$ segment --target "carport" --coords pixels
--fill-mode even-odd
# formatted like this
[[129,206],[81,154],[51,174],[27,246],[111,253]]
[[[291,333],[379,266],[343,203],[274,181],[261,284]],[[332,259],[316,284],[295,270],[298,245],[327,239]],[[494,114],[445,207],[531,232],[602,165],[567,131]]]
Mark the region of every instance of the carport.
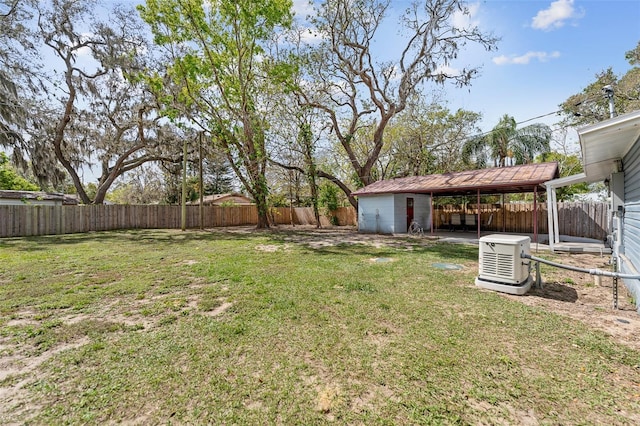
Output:
[[[434,234],[433,197],[452,196],[476,196],[478,207],[480,204],[480,195],[488,195],[518,193],[534,193],[534,199],[533,221],[534,227],[534,241],[538,242],[538,206],[537,202],[538,193],[547,191],[544,183],[559,177],[558,166],[556,162],[523,165],[456,172],[399,178],[378,181],[359,190],[352,194],[359,197],[386,194],[430,194],[430,231]],[[478,209],[476,220],[478,239],[481,231],[480,209]]]

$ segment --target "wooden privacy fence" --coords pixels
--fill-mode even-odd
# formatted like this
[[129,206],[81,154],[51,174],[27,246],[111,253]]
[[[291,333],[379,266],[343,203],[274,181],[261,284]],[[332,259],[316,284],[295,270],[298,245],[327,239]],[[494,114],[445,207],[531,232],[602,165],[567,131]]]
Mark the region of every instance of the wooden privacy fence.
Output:
[[[181,207],[162,205],[105,205],[59,206],[21,205],[14,206],[0,205],[0,237],[13,237],[75,233],[124,229],[181,229]],[[605,240],[609,230],[607,203],[558,203],[559,233],[565,235]],[[521,233],[533,233],[533,203],[521,204],[480,204],[482,230],[487,231]],[[229,226],[255,225],[257,221],[257,210],[255,206],[236,206],[232,207],[204,206],[203,224],[205,228]],[[280,224],[311,225],[315,223],[312,208],[271,208],[270,217],[273,223]],[[434,209],[434,224],[437,229],[447,229],[452,213],[477,214],[477,205],[468,204],[465,210],[459,206],[440,206]],[[338,225],[356,225],[356,211],[351,207],[343,207],[334,212]],[[199,206],[187,206],[186,226],[191,229],[200,227]],[[538,234],[548,233],[546,203],[538,203]],[[326,216],[321,216],[321,224],[326,227],[331,223]]]
[[[608,203],[599,203],[564,202],[558,204],[558,212],[559,234],[577,237],[582,237],[605,240],[609,232],[609,222]],[[480,210],[482,230],[487,231],[519,233],[534,233],[534,203],[514,203],[505,205],[495,204],[480,204]],[[476,215],[479,207],[475,204],[468,204],[465,209],[459,206],[440,206],[434,209],[434,226],[438,229],[447,229],[452,214],[456,213],[463,214],[468,213]],[[546,203],[537,203],[538,234],[548,234],[548,220]]]
[[[0,205],[0,237],[14,237],[76,233],[125,229],[181,229],[181,206],[157,205],[90,205],[68,206],[16,205]],[[226,207],[218,206],[203,206],[203,227],[208,228],[230,226],[257,225],[257,210],[254,205]],[[314,224],[312,208],[272,208],[268,214],[275,224]],[[200,228],[200,206],[186,206],[186,228]],[[354,208],[340,208],[334,213],[340,225],[356,225]],[[328,225],[329,219],[323,216],[321,223]]]

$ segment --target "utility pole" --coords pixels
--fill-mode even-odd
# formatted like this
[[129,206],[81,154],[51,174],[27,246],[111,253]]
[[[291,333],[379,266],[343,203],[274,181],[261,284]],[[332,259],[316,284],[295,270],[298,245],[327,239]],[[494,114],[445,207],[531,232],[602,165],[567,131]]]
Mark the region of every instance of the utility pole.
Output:
[[187,140],[185,137],[183,148],[183,160],[182,183],[181,213],[181,227],[182,231],[186,231],[186,200],[187,184],[186,180],[187,176]]
[[204,222],[203,201],[203,194],[204,190],[203,183],[203,152],[202,148],[204,133],[200,131],[199,138],[199,186],[200,190],[199,209],[200,229],[203,230],[204,228]]

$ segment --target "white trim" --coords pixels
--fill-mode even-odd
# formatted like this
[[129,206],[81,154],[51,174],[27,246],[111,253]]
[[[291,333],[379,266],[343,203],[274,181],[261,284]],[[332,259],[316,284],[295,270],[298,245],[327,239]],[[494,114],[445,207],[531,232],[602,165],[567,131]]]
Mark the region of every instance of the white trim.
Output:
[[589,181],[588,176],[584,173],[580,173],[573,175],[564,177],[545,182],[545,184],[547,191],[547,205],[548,223],[549,245],[552,252],[554,251],[554,245],[560,242],[559,229],[559,223],[557,203],[557,193],[556,189],[558,188]]
[[623,158],[640,138],[640,110],[626,114],[584,127],[577,130],[581,146],[583,167],[590,182],[594,182],[605,179],[611,173],[617,171],[617,162]]
[[555,189],[550,185],[546,185],[547,189],[547,205],[548,227],[548,243],[551,251],[553,252],[554,250],[555,239],[552,236],[554,235],[555,221],[553,220],[554,212],[556,206],[553,201],[555,193]]
[[583,173],[573,175],[564,177],[545,182],[547,188],[551,187],[552,188],[557,188],[579,183],[588,182],[587,174]]

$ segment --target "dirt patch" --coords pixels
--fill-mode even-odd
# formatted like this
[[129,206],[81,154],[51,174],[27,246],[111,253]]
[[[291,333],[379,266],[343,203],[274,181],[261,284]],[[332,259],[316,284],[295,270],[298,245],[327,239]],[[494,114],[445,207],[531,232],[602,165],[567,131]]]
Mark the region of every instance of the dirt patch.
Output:
[[289,247],[286,243],[284,246],[276,245],[257,245],[255,248],[256,250],[266,252],[276,252],[282,250],[282,251],[286,251]]
[[[613,279],[609,277],[598,277],[589,274],[558,268],[549,267],[541,270],[543,282],[542,288],[533,288],[524,296],[503,295],[506,297],[528,305],[542,307],[552,312],[578,320],[610,335],[617,341],[640,351],[640,318],[632,302],[631,297],[622,281],[618,280],[618,308],[614,310]],[[554,254],[554,261],[566,265],[589,269],[611,270],[608,256],[602,256],[598,254]],[[536,256],[546,258],[545,254],[536,254]]]
[[[414,245],[426,241],[432,241],[436,239],[428,236],[417,238],[410,238],[406,234],[396,235],[364,234],[358,233],[354,227],[348,226],[324,228],[317,229],[313,226],[301,225],[295,226],[282,225],[265,230],[260,230],[250,227],[215,228],[215,231],[220,231],[224,233],[240,234],[255,233],[275,234],[283,237],[286,242],[284,246],[274,246],[281,250],[286,250],[290,244],[302,244],[313,249],[319,249],[341,245],[351,245],[360,244],[369,245],[377,248],[390,247],[407,250],[413,250]],[[271,247],[267,246],[257,246],[256,249]]]
[[397,259],[386,257],[378,257],[376,258],[372,258],[368,259],[368,262],[373,263],[389,263],[397,261],[395,260]]
[[219,316],[229,309],[229,308],[233,306],[233,303],[229,302],[225,302],[221,304],[221,305],[214,309],[210,311],[203,313],[208,316],[215,317]]
[[[51,359],[56,355],[68,350],[79,348],[89,342],[88,337],[83,337],[75,341],[62,344],[39,355],[40,356],[30,357],[20,353],[9,356],[0,357],[0,380],[3,384],[0,387],[0,423],[5,424],[18,424],[11,421],[9,416],[21,417],[40,409],[37,401],[34,401],[30,394],[25,388],[29,384],[33,383],[33,377],[29,376],[42,364]],[[0,347],[4,346],[4,342],[0,342]]]

